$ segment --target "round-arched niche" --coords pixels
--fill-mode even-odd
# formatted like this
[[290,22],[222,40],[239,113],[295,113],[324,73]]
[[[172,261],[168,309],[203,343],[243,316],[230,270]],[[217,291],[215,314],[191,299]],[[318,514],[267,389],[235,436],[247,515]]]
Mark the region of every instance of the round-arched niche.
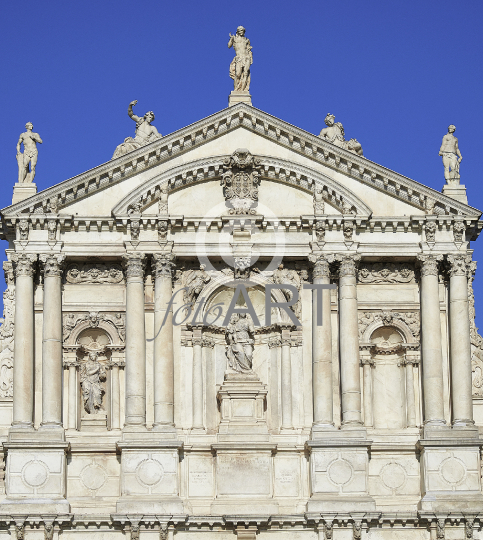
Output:
[[373,331],[369,342],[375,346],[371,349],[374,362],[373,379],[373,399],[374,427],[381,429],[401,429],[406,427],[406,395],[404,370],[401,366],[401,361],[406,351],[401,346],[404,340],[401,334],[394,326],[382,326]]

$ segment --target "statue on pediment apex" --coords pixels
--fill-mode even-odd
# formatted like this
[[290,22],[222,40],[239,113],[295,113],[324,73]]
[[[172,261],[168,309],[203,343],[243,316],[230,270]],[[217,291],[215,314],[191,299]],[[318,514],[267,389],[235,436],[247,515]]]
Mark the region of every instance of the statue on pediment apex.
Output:
[[234,92],[248,92],[250,84],[250,67],[253,62],[252,48],[249,39],[245,37],[245,29],[243,26],[239,26],[235,35],[229,34],[230,38],[228,44],[228,48],[234,48],[236,55],[230,65],[230,76],[234,81]]
[[362,156],[363,152],[361,144],[355,139],[345,140],[345,134],[343,126],[340,122],[335,123],[335,115],[328,113],[324,121],[327,127],[321,130],[319,137],[337,146],[350,151],[358,155]]
[[122,144],[118,145],[113,155],[112,160],[133,151],[154,141],[161,138],[162,136],[158,131],[155,126],[151,125],[155,118],[154,112],[148,111],[142,118],[133,113],[133,108],[137,103],[136,99],[129,104],[128,111],[129,117],[136,122],[135,138],[127,137]]

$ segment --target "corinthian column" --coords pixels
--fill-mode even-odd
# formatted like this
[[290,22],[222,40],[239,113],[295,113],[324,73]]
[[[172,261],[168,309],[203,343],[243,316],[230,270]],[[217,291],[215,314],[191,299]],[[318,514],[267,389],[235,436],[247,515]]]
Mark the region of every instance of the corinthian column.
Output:
[[471,263],[471,256],[461,255],[448,255],[447,259],[449,264],[450,285],[449,296],[450,339],[452,394],[453,425],[473,425],[472,378],[470,328],[468,298],[468,289],[467,270]]
[[42,267],[44,279],[43,296],[43,327],[42,350],[42,420],[41,427],[46,428],[62,427],[62,372],[63,368],[62,361],[62,295],[61,284],[62,266],[66,256],[62,255],[41,254],[39,258],[42,263]]
[[34,381],[34,288],[33,284],[34,270],[34,264],[37,259],[37,255],[31,254],[20,254],[14,253],[12,257],[16,280],[14,328],[14,336],[13,397],[13,427],[24,428],[33,428],[34,393],[33,389]]
[[126,376],[125,428],[145,428],[146,424],[146,347],[145,324],[144,293],[144,277],[145,257],[143,253],[131,252],[124,255],[124,262],[126,270],[126,345],[125,350],[126,368],[125,366]]
[[174,431],[174,366],[173,343],[173,329],[172,310],[170,301],[172,296],[172,273],[175,256],[171,253],[161,253],[153,255],[155,275],[154,324],[155,331],[154,342],[154,429]]
[[358,324],[358,313],[356,283],[356,264],[360,259],[360,255],[347,255],[341,257],[339,276],[339,334],[342,410],[342,425],[362,425],[361,408],[361,393]]
[[444,425],[443,386],[443,370],[441,324],[439,294],[438,261],[442,260],[442,255],[417,255],[421,265],[420,304],[421,302],[422,352],[423,386],[424,396],[424,423],[430,425]]
[[[332,341],[331,318],[331,297],[330,290],[323,290],[321,296],[315,288],[312,292],[312,373],[314,418],[313,427],[333,426],[333,392],[332,369]],[[330,285],[330,272],[328,257],[320,256],[314,258],[313,277],[314,284]],[[322,324],[318,325],[317,311],[322,311]],[[317,297],[322,298],[322,305],[318,306]]]
[[192,396],[193,418],[193,424],[192,426],[194,430],[204,430],[203,417],[203,381],[202,358],[202,347],[203,343],[202,330],[202,326],[193,327],[192,343],[193,347],[193,360],[192,383]]
[[292,406],[292,389],[291,366],[291,344],[290,325],[285,326],[287,327],[282,326],[282,332],[281,341],[282,345],[281,358],[281,394],[282,416],[282,428],[287,429],[293,429]]

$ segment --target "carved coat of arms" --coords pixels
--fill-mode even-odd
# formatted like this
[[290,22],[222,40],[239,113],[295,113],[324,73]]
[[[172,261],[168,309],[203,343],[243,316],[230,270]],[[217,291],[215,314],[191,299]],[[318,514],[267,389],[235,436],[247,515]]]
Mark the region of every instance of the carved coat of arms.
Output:
[[260,181],[260,169],[261,171],[260,159],[255,157],[247,149],[238,149],[228,158],[224,161],[224,171],[221,182],[229,211],[230,214],[256,214],[255,208],[258,200],[258,188]]

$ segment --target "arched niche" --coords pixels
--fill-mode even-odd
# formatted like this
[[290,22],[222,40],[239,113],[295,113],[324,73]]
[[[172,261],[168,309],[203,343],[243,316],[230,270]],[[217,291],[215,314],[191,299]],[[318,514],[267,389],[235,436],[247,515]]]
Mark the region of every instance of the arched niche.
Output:
[[392,326],[379,326],[370,334],[371,354],[374,368],[373,373],[373,403],[374,429],[401,429],[407,427],[406,412],[406,395],[404,367],[405,350],[404,346],[405,337],[398,327]]

